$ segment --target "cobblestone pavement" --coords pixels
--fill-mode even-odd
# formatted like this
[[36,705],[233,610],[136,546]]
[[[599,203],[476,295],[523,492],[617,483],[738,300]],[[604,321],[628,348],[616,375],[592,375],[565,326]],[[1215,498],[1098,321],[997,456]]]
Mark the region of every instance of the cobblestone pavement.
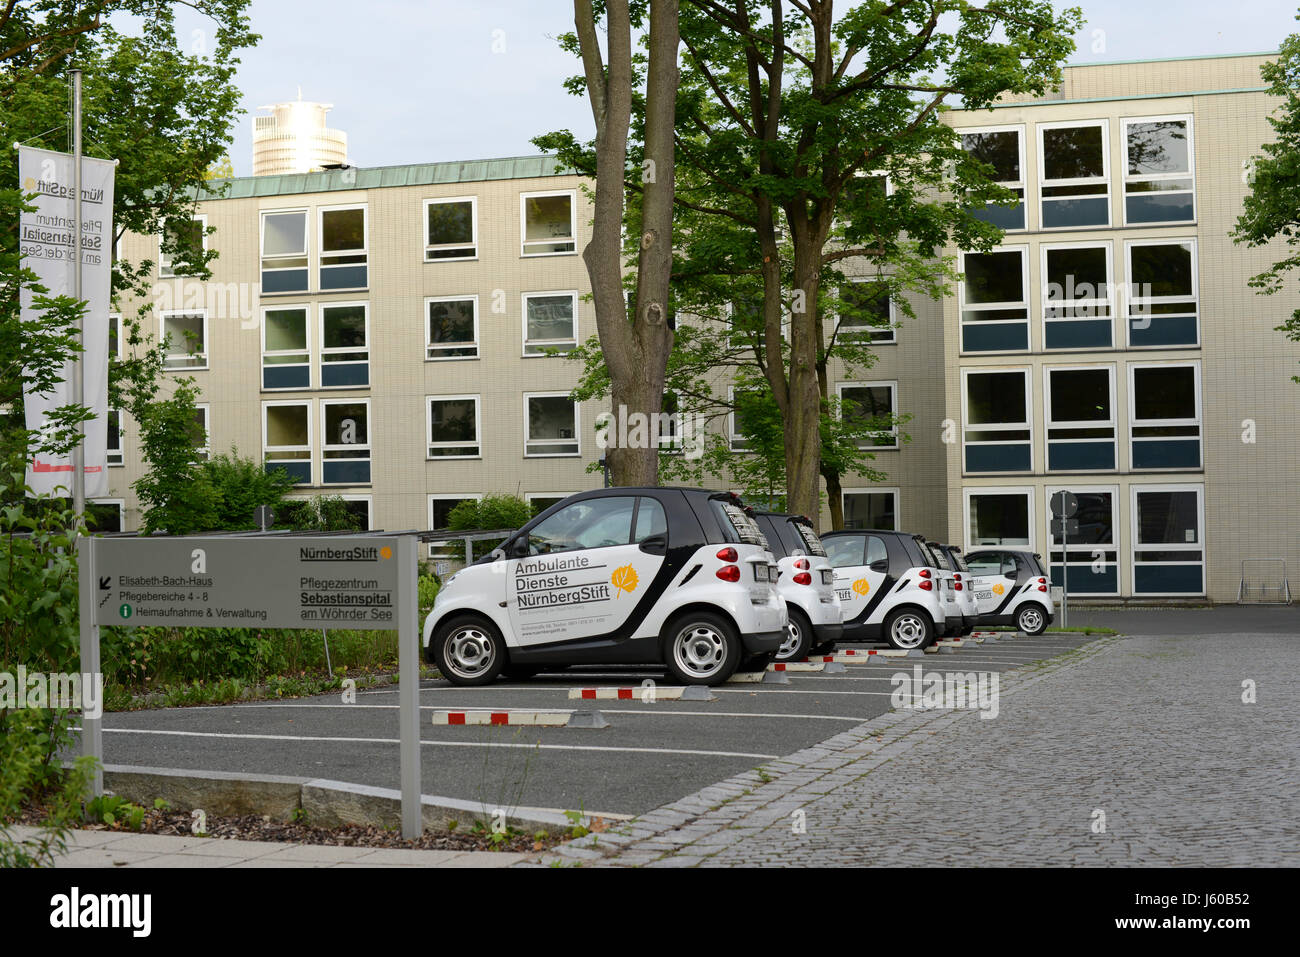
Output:
[[[1294,805],[1300,777],[1300,659],[1296,636],[1262,635],[1104,638],[1049,660],[1003,675],[998,717],[988,720],[972,709],[895,710],[793,755],[694,793],[615,830],[574,841],[532,866],[609,864],[622,866],[1033,865],[1045,866],[1300,865],[1300,816]],[[1256,703],[1243,703],[1245,681],[1255,682]]]

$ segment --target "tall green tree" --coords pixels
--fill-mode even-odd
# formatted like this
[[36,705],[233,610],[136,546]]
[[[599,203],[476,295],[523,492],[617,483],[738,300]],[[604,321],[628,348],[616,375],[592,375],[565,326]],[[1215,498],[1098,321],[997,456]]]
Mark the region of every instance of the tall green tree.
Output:
[[[1282,239],[1289,253],[1249,281],[1263,295],[1273,295],[1287,288],[1287,276],[1300,267],[1300,33],[1289,36],[1281,45],[1278,58],[1265,64],[1260,71],[1270,90],[1280,101],[1274,114],[1268,118],[1277,138],[1262,147],[1263,155],[1255,158],[1250,173],[1251,193],[1246,197],[1233,233],[1235,242],[1255,247]],[[1278,328],[1289,340],[1300,342],[1300,306]],[[1292,379],[1300,383],[1299,374]]]
[[[249,30],[248,0],[104,0],[96,3],[10,2],[0,13],[0,124],[9,139],[57,150],[67,149],[69,70],[83,70],[83,133],[86,155],[119,159],[115,180],[114,234],[167,235],[167,251],[177,274],[206,278],[212,253],[205,253],[187,228],[207,170],[227,154],[239,108],[234,78],[239,53],[259,39]],[[0,285],[0,404],[20,412],[24,385],[39,375],[55,375],[78,349],[73,325],[79,310],[72,301],[36,301],[41,313],[35,322],[22,323],[18,308],[18,290],[35,287],[35,276],[22,269],[18,244],[18,212],[25,199],[18,189],[0,189]],[[112,291],[117,301],[132,296],[140,303],[137,313],[122,317],[127,359],[110,363],[110,407],[128,407],[136,419],[149,416],[146,408],[131,403],[168,400],[149,384],[159,364],[149,356],[161,350],[147,321],[155,304],[156,260],[114,262]],[[0,449],[12,457],[24,456],[31,436],[17,426],[19,415],[0,436]],[[201,15],[203,26],[180,39],[175,22],[178,8]],[[0,150],[0,184],[16,183],[16,152]],[[86,411],[70,408],[62,411],[59,421],[72,425]],[[130,33],[110,25],[125,18],[133,24]],[[63,430],[64,448],[72,434],[70,427]]]
[[[1076,9],[1057,12],[1047,0],[867,0],[853,5],[825,0],[683,0],[680,22],[684,61],[677,108],[674,303],[679,314],[704,312],[746,279],[756,291],[760,322],[753,358],[784,421],[784,454],[789,508],[816,517],[827,394],[828,289],[842,263],[877,271],[902,288],[936,290],[947,276],[940,252],[949,241],[977,250],[994,244],[999,231],[967,215],[968,208],[1011,199],[1010,193],[992,184],[989,168],[965,155],[939,114],[958,102],[967,109],[985,108],[1005,94],[1041,94],[1056,84],[1082,18]],[[878,173],[887,174],[892,192],[884,197],[861,181]],[[585,169],[581,150],[569,150],[565,158]]]

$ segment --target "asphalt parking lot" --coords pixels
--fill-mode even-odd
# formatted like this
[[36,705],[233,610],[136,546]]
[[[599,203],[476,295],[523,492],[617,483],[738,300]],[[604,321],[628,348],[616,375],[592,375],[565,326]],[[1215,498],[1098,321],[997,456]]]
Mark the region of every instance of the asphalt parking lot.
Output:
[[[481,802],[487,808],[547,808],[616,816],[641,814],[728,777],[809,746],[889,711],[896,673],[1001,673],[1073,650],[1093,640],[1080,635],[1004,638],[911,658],[887,658],[830,666],[834,672],[789,673],[787,684],[731,683],[711,690],[713,700],[643,700],[644,681],[675,688],[659,669],[576,669],[480,688],[457,688],[440,679],[421,683],[422,789],[425,794]],[[396,687],[358,692],[356,704],[343,703],[338,695],[272,702],[106,714],[103,721],[106,764],[317,777],[388,788],[399,786]],[[606,728],[433,724],[439,712],[488,711],[527,721],[529,712],[599,711]],[[569,692],[586,688],[628,688],[631,699],[575,700]],[[845,645],[860,652],[881,646]]]

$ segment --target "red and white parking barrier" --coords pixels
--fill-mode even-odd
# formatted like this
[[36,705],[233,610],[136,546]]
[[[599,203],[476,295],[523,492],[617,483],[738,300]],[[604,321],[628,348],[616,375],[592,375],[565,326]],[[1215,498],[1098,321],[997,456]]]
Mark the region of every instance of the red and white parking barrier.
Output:
[[432,713],[431,724],[441,726],[514,726],[603,728],[609,725],[599,711],[552,711],[469,709],[465,710],[437,710]]
[[633,687],[613,687],[573,688],[568,691],[568,699],[593,700],[639,700],[644,701],[671,700],[711,701],[716,699],[706,686],[674,686],[642,685]]

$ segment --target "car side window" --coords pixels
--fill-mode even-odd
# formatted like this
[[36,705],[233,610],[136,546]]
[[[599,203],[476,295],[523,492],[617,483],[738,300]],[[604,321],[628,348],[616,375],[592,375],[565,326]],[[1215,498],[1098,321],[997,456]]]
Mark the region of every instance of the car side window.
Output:
[[1002,562],[1000,554],[986,552],[967,556],[967,564],[971,574],[983,576],[1000,574]]
[[867,538],[866,559],[866,564],[870,565],[880,560],[888,561],[888,549],[884,540],[876,536],[870,536]]
[[554,514],[532,528],[528,534],[528,555],[536,555],[590,548],[629,544],[631,539],[632,521],[635,498],[619,496],[593,499],[575,503]]
[[834,567],[854,566],[863,564],[865,543],[864,536],[852,535],[838,536],[824,540],[823,544],[828,558]]
[[646,497],[641,497],[636,522],[636,526],[633,536],[633,541],[638,544],[653,536],[666,534],[667,530],[666,514],[662,505],[657,499]]

